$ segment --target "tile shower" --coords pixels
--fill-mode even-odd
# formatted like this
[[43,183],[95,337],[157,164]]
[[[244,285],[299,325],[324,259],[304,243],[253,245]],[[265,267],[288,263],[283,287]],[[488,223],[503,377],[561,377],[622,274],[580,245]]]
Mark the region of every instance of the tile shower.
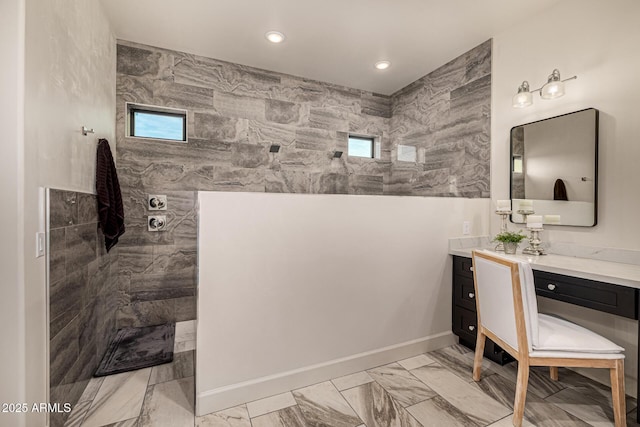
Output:
[[[118,247],[106,253],[103,235],[98,226],[97,202],[96,195],[50,189],[49,194],[49,330],[50,362],[50,401],[75,404],[86,387],[116,330],[116,309],[118,305]],[[69,414],[51,414],[51,427],[62,426]]]
[[[159,48],[119,41],[117,58],[117,164],[125,206],[127,233],[121,238],[119,271],[122,293],[117,318],[118,327],[151,325],[165,322],[190,320],[196,318],[196,192],[202,190],[260,192],[387,195],[489,198],[491,41],[482,44],[390,96],[386,96]],[[125,102],[186,109],[188,113],[188,143],[146,140],[126,137]],[[348,133],[381,137],[381,155],[379,159],[352,158],[346,155]],[[147,232],[147,194],[166,194],[168,199],[166,232],[152,233]],[[402,162],[397,160],[397,144],[416,147],[416,162]],[[345,152],[341,159],[331,159],[334,150]],[[281,146],[279,153],[268,153],[273,143]]]

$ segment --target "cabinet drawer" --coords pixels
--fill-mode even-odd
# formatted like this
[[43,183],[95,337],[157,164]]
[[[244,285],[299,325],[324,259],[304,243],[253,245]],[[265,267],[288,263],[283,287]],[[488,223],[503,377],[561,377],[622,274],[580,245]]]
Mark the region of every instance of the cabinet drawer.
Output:
[[477,318],[476,313],[458,306],[453,306],[453,325],[452,329],[453,333],[464,339],[471,340],[475,343],[477,331]]
[[454,277],[454,285],[453,289],[454,295],[454,304],[465,308],[472,311],[476,312],[476,305],[474,283],[473,278],[458,275]]
[[636,296],[634,289],[602,282],[534,270],[534,276],[536,291],[538,295],[618,315],[632,319],[636,319]]
[[472,278],[473,276],[472,259],[464,257],[457,256],[453,256],[453,272],[454,276],[459,275]]

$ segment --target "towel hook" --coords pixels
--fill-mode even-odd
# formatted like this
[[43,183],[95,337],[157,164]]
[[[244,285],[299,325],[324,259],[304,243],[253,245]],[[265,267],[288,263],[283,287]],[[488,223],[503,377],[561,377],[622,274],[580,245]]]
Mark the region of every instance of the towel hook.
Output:
[[94,129],[92,128],[90,129],[85,126],[82,126],[81,130],[83,135],[86,136],[90,133],[92,134],[95,133]]

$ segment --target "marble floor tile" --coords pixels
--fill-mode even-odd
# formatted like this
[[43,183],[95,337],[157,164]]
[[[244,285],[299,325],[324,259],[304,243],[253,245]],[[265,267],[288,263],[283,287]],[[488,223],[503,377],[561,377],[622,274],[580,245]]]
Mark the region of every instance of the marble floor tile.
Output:
[[[496,422],[489,425],[488,427],[513,427],[513,415],[510,415]],[[534,425],[525,419],[524,418],[523,423],[522,422],[523,427],[535,427]]]
[[603,399],[596,401],[591,399],[576,389],[571,388],[567,388],[547,398],[546,401],[552,403],[560,408],[593,426],[612,426],[614,418],[613,409],[610,403]]
[[353,374],[340,377],[332,380],[333,383],[339,391],[365,384],[374,381],[369,374],[365,371],[361,371]]
[[357,387],[348,389],[342,392],[345,398],[363,421],[367,427],[421,427],[420,425],[407,410],[393,400],[391,396],[377,382],[372,382]]
[[335,427],[355,427],[363,423],[356,414],[333,384],[332,382],[328,381],[293,391],[293,395],[302,413],[307,424],[312,427],[330,426]]
[[[474,359],[474,353],[469,351],[463,351],[468,349],[461,349],[462,346],[458,346],[454,347],[449,347],[428,353],[429,358],[430,357],[441,365],[445,367],[462,379],[468,382],[473,380],[472,375]],[[483,359],[482,375],[490,375],[494,373],[488,359]]]
[[424,400],[434,397],[437,394],[430,388],[397,363],[388,364],[368,371],[372,378],[378,383],[398,402],[404,407],[412,405]]
[[434,359],[433,359],[426,354],[422,354],[417,356],[402,360],[397,362],[405,369],[410,370],[415,369],[429,364],[434,363]]
[[64,425],[66,427],[77,427],[81,426],[83,421],[90,406],[92,402],[90,401],[85,401],[77,403],[74,407],[69,417],[66,421]]
[[196,335],[196,320],[186,321],[176,322],[175,337],[175,341],[184,341],[195,340]]
[[151,368],[148,368],[114,375],[105,377],[86,415],[83,423],[83,427],[98,427],[138,417],[143,403],[148,382],[150,376]]
[[481,426],[468,418],[464,413],[444,399],[439,396],[433,398],[405,408],[422,426],[429,427],[449,426],[454,427],[479,427]]
[[[528,391],[533,394],[541,398],[545,398],[565,388],[565,384],[559,381],[553,381],[550,376],[548,367],[531,367],[528,385]],[[512,362],[502,366],[484,358],[485,363],[489,364],[491,372],[494,372],[502,376],[506,379],[515,383],[517,376],[517,362]],[[484,369],[482,375],[486,375]],[[487,376],[491,373],[487,372]]]
[[305,427],[306,425],[304,418],[298,406],[292,406],[286,408],[265,414],[251,419],[251,423],[253,427]]
[[[611,405],[612,395],[610,386],[602,384],[596,381],[586,377],[572,370],[564,368],[559,368],[559,381],[568,388],[578,389],[582,395],[586,396],[596,401],[599,401],[603,399]],[[627,395],[626,398],[626,408],[629,412],[637,407],[637,400],[631,396]]]
[[[534,425],[539,427],[584,426],[589,425],[551,403],[539,397],[532,393],[527,393],[525,408],[525,419]],[[490,376],[482,378],[480,382],[472,384],[481,389],[483,392],[502,404],[512,410],[515,396],[515,382],[510,381],[499,375],[495,374]]]
[[91,401],[93,400],[98,392],[100,387],[104,381],[105,377],[95,377],[91,378],[83,393],[80,398],[78,402]]
[[240,405],[235,407],[200,417],[196,417],[195,422],[195,427],[252,427],[248,412],[246,405]]
[[151,385],[168,381],[195,376],[194,365],[194,350],[174,354],[174,358],[172,362],[152,367],[149,383]]
[[104,426],[105,427],[139,427],[140,419],[138,418],[134,418],[126,420]]
[[250,417],[254,418],[267,413],[283,409],[292,406],[296,406],[297,404],[291,392],[284,392],[286,393],[279,394],[255,401],[247,403],[247,409]]
[[146,393],[144,403],[140,417],[139,427],[193,427],[194,423],[194,398],[195,392],[194,377],[185,378],[149,386]]
[[190,340],[186,341],[175,341],[174,344],[174,353],[178,353],[183,352],[194,350],[196,349],[196,341],[194,340]]
[[438,364],[431,364],[411,371],[414,375],[430,387],[439,395],[453,405],[460,409],[465,415],[476,423],[482,425],[487,425],[500,419],[511,413],[511,410],[481,391],[476,387],[464,381],[444,367]]

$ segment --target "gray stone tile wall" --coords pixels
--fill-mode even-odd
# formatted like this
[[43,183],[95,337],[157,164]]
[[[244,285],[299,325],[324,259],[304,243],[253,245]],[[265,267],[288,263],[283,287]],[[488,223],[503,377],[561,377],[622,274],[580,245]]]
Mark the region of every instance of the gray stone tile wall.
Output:
[[393,161],[383,189],[384,194],[456,197],[489,197],[490,187],[490,122],[491,100],[491,39],[448,63],[392,95],[392,114],[390,122],[390,143],[393,158],[397,158],[394,151],[398,144],[416,147],[418,155],[415,163]]
[[[97,200],[95,195],[51,189],[49,193],[49,300],[50,372],[50,402],[76,404],[116,332],[116,311],[118,306],[119,248],[115,247],[107,254],[105,248],[104,237],[98,225]],[[51,414],[51,426],[62,426],[68,414]]]
[[[470,197],[489,197],[489,157],[491,41],[486,42],[391,96],[381,95],[170,50],[119,41],[117,68],[117,165],[124,199],[127,232],[121,239],[120,284],[123,296],[118,314],[118,326],[145,326],[172,320],[190,320],[196,317],[196,191],[228,191]],[[188,143],[146,140],[126,137],[126,102],[187,109],[188,115]],[[348,133],[380,136],[381,154],[379,159],[350,158],[347,154]],[[147,232],[147,194],[167,194],[167,230],[159,233]],[[417,162],[396,162],[396,144],[415,145],[419,148]],[[281,145],[278,153],[269,153],[271,144]],[[332,159],[335,150],[345,152],[340,159]]]

